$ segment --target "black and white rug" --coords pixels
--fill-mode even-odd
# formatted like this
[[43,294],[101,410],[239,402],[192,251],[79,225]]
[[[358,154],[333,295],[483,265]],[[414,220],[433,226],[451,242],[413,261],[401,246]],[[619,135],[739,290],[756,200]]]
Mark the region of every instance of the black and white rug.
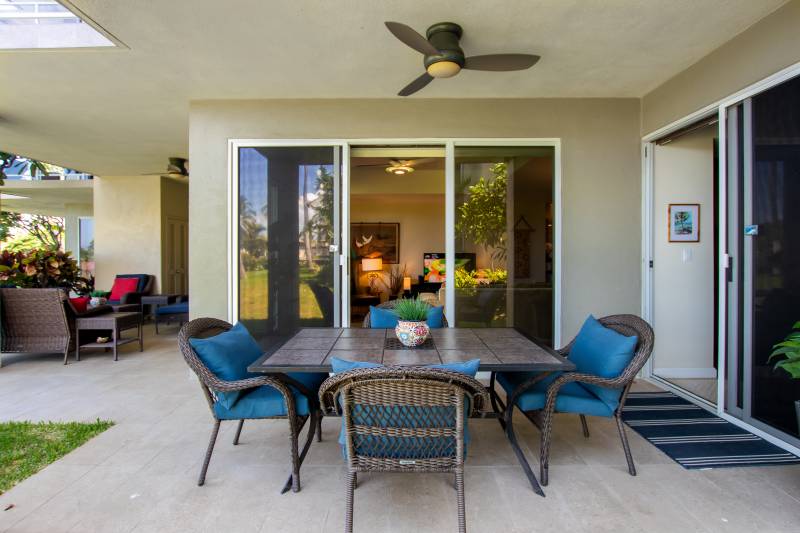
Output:
[[623,418],[627,425],[685,468],[690,469],[795,464],[800,464],[800,458],[672,393],[665,392],[635,392],[629,394],[623,412]]

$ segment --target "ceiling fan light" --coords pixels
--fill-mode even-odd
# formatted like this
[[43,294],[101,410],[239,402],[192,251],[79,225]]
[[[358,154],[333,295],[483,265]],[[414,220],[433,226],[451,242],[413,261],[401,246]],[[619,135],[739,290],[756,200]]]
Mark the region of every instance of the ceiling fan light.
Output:
[[394,165],[385,168],[385,172],[400,176],[406,175],[411,173],[414,171],[413,167],[406,165]]
[[457,62],[444,60],[442,61],[438,61],[429,65],[426,69],[429,75],[435,78],[448,78],[454,76],[460,72],[461,67]]

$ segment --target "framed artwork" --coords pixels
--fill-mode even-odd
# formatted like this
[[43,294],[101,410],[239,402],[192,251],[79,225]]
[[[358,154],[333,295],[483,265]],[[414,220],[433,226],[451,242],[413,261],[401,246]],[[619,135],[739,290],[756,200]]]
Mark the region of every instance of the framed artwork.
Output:
[[668,238],[669,242],[700,242],[700,204],[669,204],[668,209]]
[[[446,253],[423,253],[423,282],[444,283],[446,280]],[[464,268],[469,271],[475,270],[476,260],[476,254],[472,253],[456,253],[455,268]]]
[[399,223],[367,222],[351,223],[351,249],[355,255],[355,259],[370,258],[381,258],[383,263],[394,264],[399,264]]

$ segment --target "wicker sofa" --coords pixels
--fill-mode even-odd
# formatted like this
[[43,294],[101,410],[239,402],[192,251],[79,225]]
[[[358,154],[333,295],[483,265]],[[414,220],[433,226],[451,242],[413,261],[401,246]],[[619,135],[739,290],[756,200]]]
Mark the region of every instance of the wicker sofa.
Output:
[[[80,317],[93,316],[114,311],[110,306],[100,306],[79,314],[69,301],[65,291],[57,288],[37,289],[1,288],[0,293],[0,326],[2,330],[0,337],[0,366],[2,366],[2,355],[13,353],[63,353],[65,365],[69,353],[74,347],[75,318]],[[80,335],[93,336],[93,331],[82,331]]]

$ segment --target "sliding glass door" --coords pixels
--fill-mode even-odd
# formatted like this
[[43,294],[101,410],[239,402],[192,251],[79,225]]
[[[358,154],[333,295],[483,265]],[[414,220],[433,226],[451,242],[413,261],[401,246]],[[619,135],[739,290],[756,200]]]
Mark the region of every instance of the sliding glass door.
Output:
[[554,344],[555,218],[554,204],[555,184],[555,150],[553,146],[456,146],[454,150],[455,187],[454,234],[455,249],[454,304],[455,325],[461,327],[514,327],[528,336],[550,346]]
[[237,174],[235,188],[238,193],[238,227],[236,231],[237,253],[236,297],[238,318],[265,348],[282,341],[301,327],[340,325],[338,289],[340,284],[338,249],[340,237],[339,206],[340,146],[282,146],[278,147],[238,146],[235,152]]
[[727,332],[727,372],[726,408],[729,413],[799,445],[800,407],[795,406],[800,397],[800,382],[770,359],[773,347],[787,336],[800,317],[800,211],[797,207],[800,202],[800,78],[795,78],[726,109],[728,223],[727,250],[731,260],[727,282],[728,317]]

